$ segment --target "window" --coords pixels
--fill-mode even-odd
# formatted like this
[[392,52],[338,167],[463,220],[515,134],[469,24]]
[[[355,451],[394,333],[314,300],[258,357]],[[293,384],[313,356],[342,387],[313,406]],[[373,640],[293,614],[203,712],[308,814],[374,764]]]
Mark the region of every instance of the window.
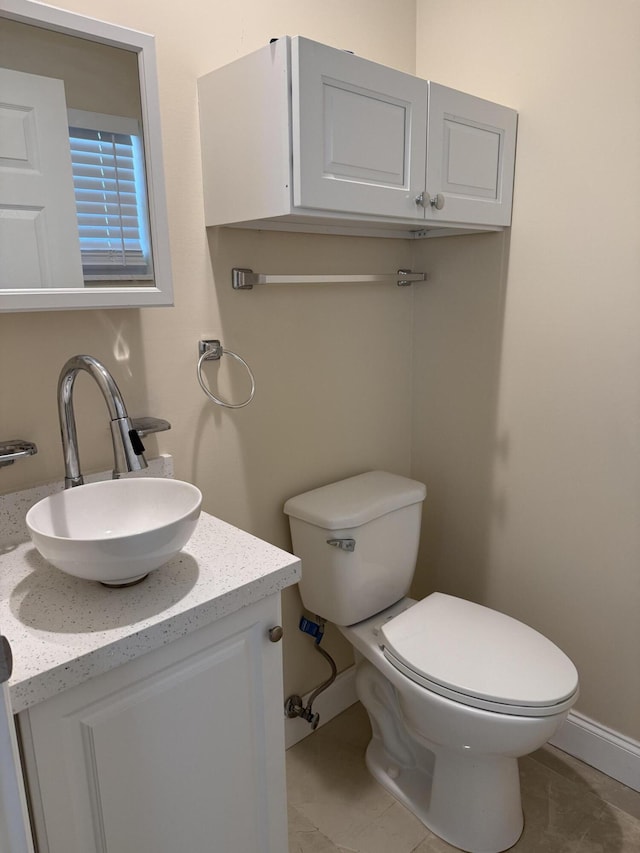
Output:
[[136,279],[153,279],[149,239],[142,140],[138,120],[74,110],[69,110],[69,134],[81,253],[85,281]]

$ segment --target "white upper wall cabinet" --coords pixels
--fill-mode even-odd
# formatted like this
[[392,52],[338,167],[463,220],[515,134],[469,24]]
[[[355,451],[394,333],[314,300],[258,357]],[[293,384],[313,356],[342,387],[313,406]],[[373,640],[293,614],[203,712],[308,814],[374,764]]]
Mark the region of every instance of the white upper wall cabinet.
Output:
[[498,230],[510,224],[517,116],[514,110],[435,84],[301,37],[286,37],[199,79],[199,95],[206,224],[330,233],[415,237],[484,230]]

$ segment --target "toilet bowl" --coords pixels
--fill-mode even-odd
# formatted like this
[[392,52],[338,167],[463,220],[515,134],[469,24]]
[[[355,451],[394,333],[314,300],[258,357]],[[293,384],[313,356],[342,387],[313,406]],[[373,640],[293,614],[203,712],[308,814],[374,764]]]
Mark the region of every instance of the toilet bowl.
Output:
[[[435,594],[418,603],[407,598],[369,619],[340,630],[356,651],[356,691],[371,720],[373,736],[366,753],[367,767],[375,778],[436,834],[457,848],[478,853],[496,853],[516,844],[523,827],[517,758],[537,750],[555,734],[577,697],[577,676],[570,660],[543,636],[512,619],[502,624],[502,614],[447,595]],[[448,624],[438,626],[443,648],[455,637],[456,653],[461,647],[456,612],[471,613],[477,607],[479,617],[499,617],[504,642],[528,642],[533,666],[538,665],[536,705],[508,705],[519,685],[510,683],[509,673],[494,671],[493,698],[488,700],[486,689],[464,694],[462,689],[473,689],[468,682],[454,691],[451,670],[444,685],[420,674],[410,676],[395,664],[385,644],[385,626],[390,634],[406,612],[424,625],[430,614],[436,623],[439,614]],[[475,644],[468,649],[469,675],[474,674],[473,664],[492,651],[493,639],[476,626]],[[544,659],[553,671],[548,681],[541,678]],[[502,686],[501,695],[495,696],[498,681]],[[540,644],[540,656],[536,662],[535,647]]]
[[354,649],[356,660],[356,691],[369,716],[373,732],[365,759],[372,775],[430,829],[453,846],[474,853],[499,853],[515,844],[523,829],[517,758],[536,750],[554,735],[578,696],[578,675],[570,659],[548,639],[523,623],[481,605],[437,592],[418,602],[406,596],[415,566],[420,525],[420,509],[426,493],[424,485],[386,472],[370,472],[302,494],[284,504],[290,519],[294,551],[302,560],[301,596],[306,609],[335,623]]

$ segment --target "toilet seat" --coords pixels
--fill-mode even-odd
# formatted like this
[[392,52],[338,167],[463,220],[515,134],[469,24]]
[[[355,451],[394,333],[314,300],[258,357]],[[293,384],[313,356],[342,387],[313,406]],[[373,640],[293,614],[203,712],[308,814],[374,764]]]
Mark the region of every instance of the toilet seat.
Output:
[[563,712],[574,704],[578,688],[578,674],[571,660],[548,639],[527,625],[498,612],[474,603],[440,593],[435,593],[389,619],[380,629],[383,652],[388,661],[411,680],[438,694],[468,706],[519,716],[549,716]]

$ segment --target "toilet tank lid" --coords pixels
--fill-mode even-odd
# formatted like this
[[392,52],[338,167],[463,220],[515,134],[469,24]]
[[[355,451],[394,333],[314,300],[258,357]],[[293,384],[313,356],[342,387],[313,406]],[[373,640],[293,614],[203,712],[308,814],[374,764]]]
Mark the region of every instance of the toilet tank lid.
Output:
[[335,482],[291,498],[284,505],[285,514],[328,530],[358,527],[374,519],[398,509],[424,501],[426,494],[425,484],[398,475],[382,471],[371,471],[366,473]]

